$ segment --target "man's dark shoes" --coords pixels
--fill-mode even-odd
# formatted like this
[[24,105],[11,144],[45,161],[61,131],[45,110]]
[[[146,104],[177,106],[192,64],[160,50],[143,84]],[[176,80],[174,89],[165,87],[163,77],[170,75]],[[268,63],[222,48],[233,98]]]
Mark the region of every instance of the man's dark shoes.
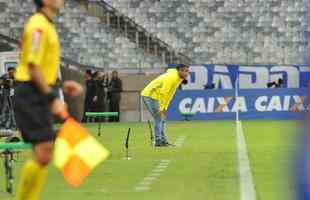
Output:
[[161,143],[155,143],[155,147],[177,147],[175,145],[168,142],[165,142]]
[[153,146],[158,147],[164,147],[164,143],[160,142],[155,142],[155,145]]
[[166,143],[163,143],[164,147],[175,147],[177,146],[168,142],[164,142]]

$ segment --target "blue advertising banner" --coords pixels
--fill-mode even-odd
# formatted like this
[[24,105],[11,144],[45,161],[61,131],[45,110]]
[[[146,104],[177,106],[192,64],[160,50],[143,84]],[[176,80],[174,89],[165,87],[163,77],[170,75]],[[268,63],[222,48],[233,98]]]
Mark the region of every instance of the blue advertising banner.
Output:
[[[221,65],[207,64],[203,65],[190,65],[190,75],[188,81],[188,85],[184,86],[184,89],[189,90],[203,90],[207,88],[218,89],[234,89],[235,83],[238,77],[240,89],[264,89],[268,88],[268,84],[274,82],[278,82],[280,78],[283,82],[281,85],[282,88],[306,88],[310,86],[310,65],[294,65],[288,66],[266,65],[244,66],[226,64],[228,65]],[[172,64],[170,67],[174,67]]]
[[193,114],[192,119],[197,120],[235,119],[237,110],[240,114],[240,119],[298,119],[302,118],[303,112],[310,109],[309,102],[307,102],[306,97],[310,94],[308,89],[290,89],[282,88],[280,89],[246,89],[240,90],[237,99],[236,97],[234,89],[222,90],[178,90],[170,105],[168,112],[168,120],[181,120],[185,118],[181,113]]

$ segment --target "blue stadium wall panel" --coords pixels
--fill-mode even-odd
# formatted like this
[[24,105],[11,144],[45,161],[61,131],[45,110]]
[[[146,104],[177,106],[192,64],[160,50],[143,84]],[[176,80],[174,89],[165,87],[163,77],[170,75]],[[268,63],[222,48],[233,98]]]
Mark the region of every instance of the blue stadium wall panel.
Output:
[[[270,82],[276,81],[276,83],[279,79],[283,79],[283,83],[282,87],[287,88],[302,88],[309,87],[310,83],[310,65],[292,65],[288,66],[266,65],[245,66],[233,65],[220,65],[207,64],[203,65],[191,65],[190,68],[189,84],[183,88],[186,90],[195,90],[204,89],[214,84],[215,89],[233,89],[235,85],[236,80],[238,80],[240,89],[262,89],[267,88],[267,84]],[[172,64],[170,67],[174,67]]]

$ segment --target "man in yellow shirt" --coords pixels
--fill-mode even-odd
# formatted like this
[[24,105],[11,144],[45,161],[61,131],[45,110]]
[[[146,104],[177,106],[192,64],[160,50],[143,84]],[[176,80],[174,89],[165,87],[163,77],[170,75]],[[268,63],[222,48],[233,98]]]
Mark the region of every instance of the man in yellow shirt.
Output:
[[141,93],[141,95],[146,106],[149,111],[154,119],[155,127],[155,147],[174,146],[168,142],[165,132],[165,124],[166,114],[169,105],[177,89],[186,79],[189,74],[189,66],[183,64],[179,64],[175,69],[168,69],[167,72],[158,77],[149,83],[144,89]]
[[[22,171],[21,179],[16,198],[18,200],[38,200],[47,175],[47,166],[51,161],[53,153],[53,144],[56,134],[53,128],[53,114],[63,119],[67,117],[65,104],[60,100],[54,92],[54,88],[57,78],[60,61],[60,45],[56,29],[52,19],[54,18],[64,4],[64,0],[33,0],[38,9],[28,20],[24,28],[20,58],[16,73],[16,79],[17,83],[14,105],[17,126],[21,133],[24,141],[33,145],[33,158],[26,163]],[[64,92],[72,96],[78,96],[82,91],[82,87],[74,81],[65,81],[63,85]]]

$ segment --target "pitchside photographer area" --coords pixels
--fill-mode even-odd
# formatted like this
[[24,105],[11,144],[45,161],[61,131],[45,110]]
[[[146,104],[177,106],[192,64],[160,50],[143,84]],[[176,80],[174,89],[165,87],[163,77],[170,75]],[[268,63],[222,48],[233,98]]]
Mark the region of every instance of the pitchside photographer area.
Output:
[[14,99],[14,95],[15,79],[14,81],[15,68],[11,67],[10,69],[9,67],[7,73],[0,77],[0,137],[3,136],[11,136],[14,132],[16,129],[16,123],[14,113],[13,103]]

